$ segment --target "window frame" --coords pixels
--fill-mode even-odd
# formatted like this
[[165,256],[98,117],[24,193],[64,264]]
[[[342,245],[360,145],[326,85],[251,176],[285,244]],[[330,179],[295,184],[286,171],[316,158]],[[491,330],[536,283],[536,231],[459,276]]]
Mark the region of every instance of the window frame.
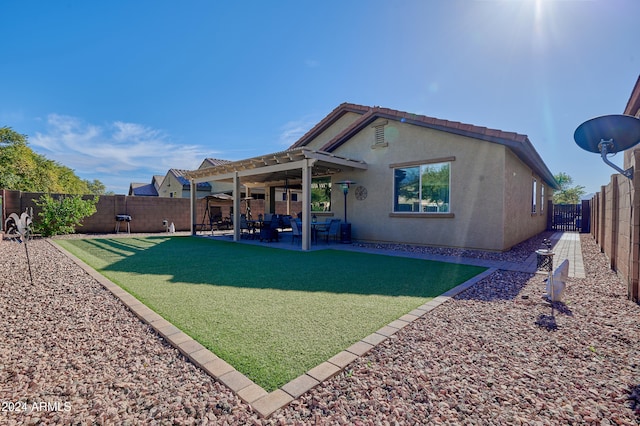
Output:
[[[329,174],[325,176],[313,176],[311,180],[311,191],[313,194],[314,186],[314,182],[316,186],[315,189],[320,189],[319,184],[327,184],[329,191],[328,204],[329,202],[328,209],[326,205],[323,210],[314,210],[315,206],[313,201],[311,203],[311,213],[332,213],[333,204],[332,200],[333,196],[333,183],[332,178]],[[325,201],[320,201],[321,204]],[[313,195],[310,196],[313,199]]]
[[[451,198],[452,187],[453,163],[455,160],[455,156],[446,157],[417,161],[390,164],[392,183],[392,203],[390,216],[395,217],[434,217],[449,218],[453,217]],[[448,165],[448,183],[447,187],[448,193],[448,207],[447,211],[437,211],[433,212],[421,211],[401,211],[396,209],[397,204],[396,171],[399,169],[404,169],[418,167],[419,171],[418,175],[419,179],[418,183],[419,193],[418,197],[420,205],[420,209],[422,209],[422,191],[423,187],[422,174],[422,166],[428,166],[439,165],[437,164]]]
[[537,213],[538,191],[537,193],[538,188],[536,176],[532,177],[531,199],[531,213],[532,215]]

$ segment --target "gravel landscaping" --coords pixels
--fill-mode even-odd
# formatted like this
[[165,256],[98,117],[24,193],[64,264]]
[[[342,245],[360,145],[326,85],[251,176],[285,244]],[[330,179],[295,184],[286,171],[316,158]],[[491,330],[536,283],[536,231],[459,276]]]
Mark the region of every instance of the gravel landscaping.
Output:
[[[343,373],[323,383],[267,419],[262,419],[225,387],[204,374],[137,319],[120,302],[62,254],[48,240],[32,240],[29,245],[34,284],[30,283],[23,244],[0,242],[1,286],[0,321],[0,424],[293,424],[509,424],[548,425],[567,424],[640,424],[640,306],[626,299],[626,287],[621,283],[589,235],[581,235],[586,279],[569,278],[565,304],[550,305],[542,298],[545,276],[499,271],[411,324],[351,364]],[[465,252],[465,256],[520,260],[540,246],[541,236],[503,255]]]

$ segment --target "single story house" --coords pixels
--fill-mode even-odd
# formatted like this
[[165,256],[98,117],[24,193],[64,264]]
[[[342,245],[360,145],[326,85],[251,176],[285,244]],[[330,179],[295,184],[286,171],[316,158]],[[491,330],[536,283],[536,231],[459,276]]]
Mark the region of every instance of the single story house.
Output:
[[[399,243],[503,251],[547,228],[546,204],[558,184],[526,135],[444,120],[385,108],[342,103],[287,150],[184,173],[194,189],[200,182],[230,182],[233,194],[240,194],[240,186],[264,188],[267,208],[274,205],[274,188],[301,185],[302,249],[310,248],[311,189],[315,182],[325,182],[331,187],[329,211],[313,212],[321,221],[323,217],[338,218],[351,224],[352,238],[361,241]],[[239,223],[239,196],[234,198],[234,222]],[[233,237],[239,240],[239,229]],[[192,212],[196,200],[192,196]]]
[[[191,189],[189,180],[185,176],[186,170],[171,168],[167,173],[158,191],[158,195],[161,197],[178,198],[189,198]],[[200,198],[210,194],[211,194],[211,185],[207,182],[201,182],[196,185],[197,197]]]

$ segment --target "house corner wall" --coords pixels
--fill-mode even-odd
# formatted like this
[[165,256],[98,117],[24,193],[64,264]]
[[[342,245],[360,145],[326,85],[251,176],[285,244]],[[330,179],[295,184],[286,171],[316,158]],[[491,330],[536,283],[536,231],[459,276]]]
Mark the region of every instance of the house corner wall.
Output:
[[[436,130],[423,128],[406,123],[393,123],[388,126],[393,128],[394,139],[383,147],[371,147],[375,141],[374,129],[369,128],[352,137],[348,144],[341,146],[335,153],[348,158],[361,158],[368,166],[367,171],[353,171],[337,174],[332,177],[333,183],[343,179],[355,180],[357,184],[368,189],[368,196],[363,200],[356,199],[354,190],[350,190],[347,196],[348,218],[352,225],[353,238],[360,241],[390,242],[447,247],[456,247],[500,251],[504,249],[504,157],[506,148],[499,144],[489,143]],[[394,185],[393,164],[412,163],[451,158],[451,176],[451,214],[436,215],[406,214],[393,211],[393,193]],[[343,219],[344,199],[342,192],[332,193],[332,213],[336,218]]]
[[[503,243],[502,250],[507,250],[517,244],[546,230],[547,226],[547,200],[551,192],[547,184],[514,154],[509,149],[505,148],[504,189],[504,206],[502,210],[503,220]],[[532,213],[532,201],[533,179],[536,179],[536,211]],[[545,185],[545,200],[542,200],[541,185]]]

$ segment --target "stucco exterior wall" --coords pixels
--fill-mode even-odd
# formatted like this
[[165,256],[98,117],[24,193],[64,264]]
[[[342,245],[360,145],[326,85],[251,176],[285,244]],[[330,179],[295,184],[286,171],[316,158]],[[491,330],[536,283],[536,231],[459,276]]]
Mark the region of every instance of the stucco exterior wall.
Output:
[[[547,217],[546,213],[547,201],[552,192],[539,176],[535,174],[514,154],[509,150],[505,148],[505,183],[503,219],[504,223],[504,239],[503,246],[504,250],[545,230],[547,226]],[[533,179],[536,179],[536,211],[532,212],[531,204],[533,189]],[[544,186],[544,200],[542,192],[542,186]]]
[[173,198],[182,198],[182,184],[169,172],[164,179],[163,182],[158,191],[158,197],[171,197],[170,193],[174,193]]
[[361,117],[359,114],[347,112],[334,123],[317,136],[306,146],[311,149],[318,150],[329,141],[348,127]]
[[[375,126],[385,120],[378,120],[335,151],[337,155],[365,160],[369,170],[341,174],[334,177],[333,182],[348,178],[358,183],[348,193],[348,219],[352,224],[353,239],[368,241],[401,241],[407,243],[451,247],[460,247],[499,250],[505,250],[503,216],[505,198],[503,190],[505,177],[506,147],[444,132],[392,121],[385,126],[385,131],[387,146],[372,147],[375,141]],[[450,214],[393,213],[394,170],[390,165],[405,163],[409,161],[428,162],[439,159],[451,159],[450,184]],[[336,184],[332,192],[332,206],[335,217],[344,219],[344,196]],[[364,186],[367,190],[367,199],[358,201],[354,195],[356,186]]]

